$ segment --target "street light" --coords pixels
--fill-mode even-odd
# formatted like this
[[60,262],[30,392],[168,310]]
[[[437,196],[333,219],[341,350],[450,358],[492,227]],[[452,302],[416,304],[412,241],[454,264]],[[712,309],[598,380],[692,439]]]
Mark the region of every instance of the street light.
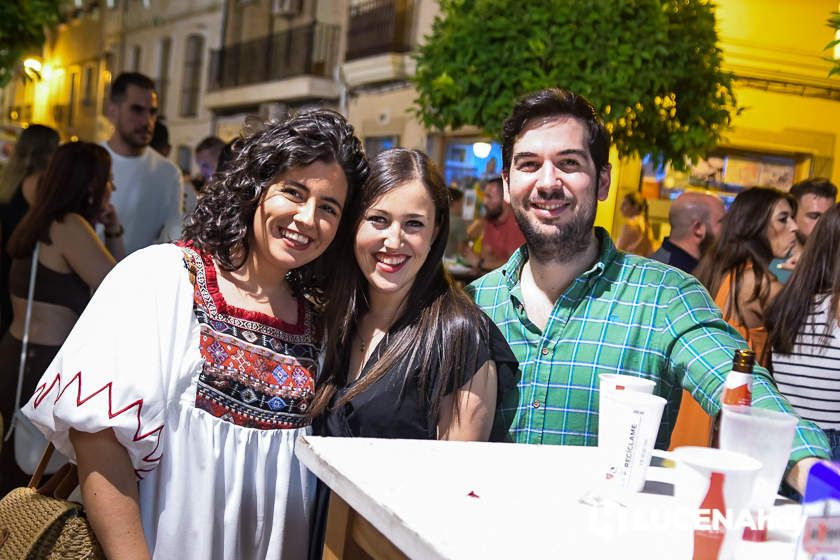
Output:
[[42,64],[40,60],[33,57],[29,57],[24,60],[23,63],[24,72],[26,76],[35,81],[40,81],[42,77]]
[[475,156],[480,159],[484,159],[488,157],[492,147],[490,143],[484,142],[476,142],[472,144],[472,149]]

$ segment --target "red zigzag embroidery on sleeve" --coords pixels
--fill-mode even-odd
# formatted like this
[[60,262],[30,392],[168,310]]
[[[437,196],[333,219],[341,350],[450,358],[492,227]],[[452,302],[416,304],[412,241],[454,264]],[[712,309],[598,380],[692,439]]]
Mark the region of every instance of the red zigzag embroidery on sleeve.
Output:
[[[107,390],[108,402],[108,418],[112,419],[136,407],[137,428],[133,437],[133,441],[137,442],[156,434],[160,434],[164,426],[162,425],[146,433],[141,433],[141,414],[144,402],[142,398],[134,401],[119,410],[113,411],[112,382],[106,384],[86,397],[82,398],[82,372],[77,372],[67,383],[63,388],[61,384],[61,374],[57,373],[51,384],[43,383],[36,388],[33,406],[36,410],[46,397],[57,387],[59,392],[55,399],[54,403],[58,402],[75,382],[77,386],[76,397],[76,407],[81,406],[99,394]],[[158,437],[153,450],[141,459],[147,463],[155,463],[160,461],[160,456],[154,457],[160,444],[160,437]],[[151,472],[154,468],[135,469],[135,474],[142,479],[141,472]]]

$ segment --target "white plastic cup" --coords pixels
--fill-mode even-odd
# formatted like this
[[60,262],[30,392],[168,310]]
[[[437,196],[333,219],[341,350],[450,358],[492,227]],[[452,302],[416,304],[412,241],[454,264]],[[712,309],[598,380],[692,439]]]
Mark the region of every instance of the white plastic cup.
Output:
[[602,400],[604,394],[614,391],[631,391],[649,394],[653,394],[656,383],[651,380],[634,376],[619,374],[599,374],[599,410],[602,406]]
[[[762,465],[758,460],[743,454],[714,448],[685,446],[661,455],[676,462],[675,485],[675,498],[680,506],[699,510],[709,490],[712,472],[724,474],[723,491],[725,511],[719,512],[725,517],[721,521],[728,524],[720,551],[719,559],[733,558],[735,550],[742,536],[743,528],[738,522],[744,520],[746,515],[750,515],[750,501],[754,482]],[[713,528],[715,524],[710,518],[710,523]],[[703,512],[710,516],[710,512]]]
[[616,390],[601,393],[601,409],[599,415],[599,436],[598,445],[602,461],[604,483],[607,489],[619,492],[639,492],[644,486],[647,469],[658,433],[664,407],[667,401],[661,397],[641,392]]
[[719,436],[719,447],[724,450],[737,452],[751,457],[761,462],[762,466],[755,479],[750,505],[754,508],[769,508],[774,504],[780,483],[789,459],[798,418],[790,414],[753,407],[724,405],[722,409],[722,415]]

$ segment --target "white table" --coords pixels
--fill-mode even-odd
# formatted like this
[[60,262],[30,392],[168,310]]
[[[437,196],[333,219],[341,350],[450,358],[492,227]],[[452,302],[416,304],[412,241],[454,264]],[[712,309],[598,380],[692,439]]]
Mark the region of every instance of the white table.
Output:
[[[597,508],[581,504],[578,499],[594,484],[596,449],[583,447],[319,437],[312,436],[299,438],[295,451],[300,460],[334,491],[330,522],[333,532],[342,520],[336,520],[344,501],[366,521],[356,535],[369,542],[363,547],[374,557],[394,557],[398,549],[411,559],[620,558],[691,559],[693,531],[690,522],[676,518],[681,505],[672,496],[650,493],[646,490],[666,489],[673,476],[673,469],[651,466],[645,493],[634,495],[625,507]],[[785,560],[794,558],[795,529],[771,532],[768,543],[740,543],[737,559]],[[794,504],[774,507],[773,518],[790,520],[786,525],[795,527],[801,507]],[[343,558],[334,541],[325,551],[325,558]],[[388,539],[376,553],[378,533]]]

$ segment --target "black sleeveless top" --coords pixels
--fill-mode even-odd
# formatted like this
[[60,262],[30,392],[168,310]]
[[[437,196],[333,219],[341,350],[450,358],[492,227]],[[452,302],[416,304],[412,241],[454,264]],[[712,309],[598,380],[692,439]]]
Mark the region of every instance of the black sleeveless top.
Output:
[[[75,273],[63,273],[50,269],[39,262],[35,283],[33,301],[62,306],[71,310],[79,317],[91,298],[91,291],[87,284]],[[32,258],[13,259],[9,279],[9,290],[12,295],[27,300]]]

